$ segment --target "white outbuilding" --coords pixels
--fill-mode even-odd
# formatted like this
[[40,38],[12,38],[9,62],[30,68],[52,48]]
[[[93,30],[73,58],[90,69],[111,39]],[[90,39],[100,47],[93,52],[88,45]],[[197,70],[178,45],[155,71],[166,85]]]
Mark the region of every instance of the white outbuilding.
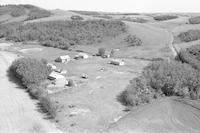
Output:
[[55,86],[58,87],[64,87],[66,83],[66,78],[62,75],[54,71],[50,73],[48,77],[49,80],[51,80],[55,81]]
[[56,70],[57,68],[55,64],[49,63],[46,65],[52,69],[50,70]]
[[48,77],[49,80],[55,80],[60,79],[64,79],[66,78],[62,75],[54,71],[50,73]]
[[80,53],[76,55],[75,58],[76,59],[80,59],[78,58],[84,59],[88,59],[89,58],[88,54],[84,53]]
[[64,56],[60,56],[54,60],[56,61],[54,62],[61,62],[62,63],[69,62],[71,59],[69,55],[62,55]]
[[121,66],[125,65],[125,64],[123,60],[115,59],[113,60],[111,60],[110,64]]

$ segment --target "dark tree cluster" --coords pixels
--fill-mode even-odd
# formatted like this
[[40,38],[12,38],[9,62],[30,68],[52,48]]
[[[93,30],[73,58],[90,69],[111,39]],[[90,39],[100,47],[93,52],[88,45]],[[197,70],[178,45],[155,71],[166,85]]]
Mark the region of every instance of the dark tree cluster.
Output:
[[200,70],[200,45],[195,45],[193,46],[192,46],[186,49],[181,50],[178,55],[177,58],[179,60],[185,63],[191,64],[190,65],[194,68]]
[[160,16],[156,16],[152,17],[155,19],[153,20],[162,21],[173,19],[179,18],[177,17],[179,16],[170,15],[158,15]]
[[29,58],[20,58],[16,60],[12,63],[12,64],[10,68],[11,72],[21,81],[23,85],[27,87],[27,86],[35,84],[38,85],[42,82],[40,81],[42,81],[46,79],[50,72],[50,70],[47,66],[46,61],[42,60],[40,60]]
[[200,39],[200,30],[195,30],[191,29],[193,30],[189,30],[185,32],[180,33],[178,36],[179,39],[183,42],[187,42],[194,41]]
[[30,41],[38,41],[41,45],[59,48],[66,49],[68,49],[70,45],[74,45],[91,44],[101,41],[106,38],[111,37],[115,37],[125,32],[126,32],[126,26],[123,22],[119,21],[115,21],[95,20],[91,20],[89,21],[60,21],[42,22],[38,23],[18,24],[19,23],[14,24],[0,25],[0,37],[4,37],[9,40],[12,40],[17,42]]
[[10,15],[14,17],[18,17],[24,15],[26,13],[25,8],[21,5],[4,5],[6,6],[1,6],[0,9],[0,15],[10,14]]
[[29,4],[25,5],[9,5],[1,6],[0,9],[0,15],[10,14],[10,15],[14,17],[18,17],[26,14],[26,12],[28,12],[28,16],[27,20],[31,20],[45,17],[49,17],[51,14],[52,13],[48,11],[32,5],[28,5]]
[[118,99],[123,105],[128,106],[133,106],[138,105],[143,103],[147,103],[153,98],[157,98],[164,95],[169,96],[178,96],[189,97],[193,99],[199,99],[200,97],[200,72],[189,65],[190,64],[183,63],[176,61],[156,61],[154,62],[153,62],[143,70],[143,72],[141,76],[133,79],[127,87],[118,97]]
[[37,7],[30,9],[30,11],[29,11],[27,20],[32,20],[42,18],[51,16],[53,14],[51,12],[43,9],[41,9]]
[[126,36],[124,40],[125,40],[125,43],[126,41],[129,45],[130,46],[141,46],[142,44],[142,40],[138,37],[135,35],[129,35],[127,36]]
[[145,18],[133,17],[135,18],[129,17],[123,17],[119,20],[132,22],[141,23],[145,23],[149,20],[143,19]]
[[198,17],[193,17],[189,18],[189,23],[192,24],[199,24],[200,22],[200,16],[196,16]]
[[59,107],[53,100],[52,101],[48,95],[47,96],[46,86],[44,83],[44,82],[51,71],[47,66],[47,61],[43,59],[41,60],[30,58],[19,58],[13,62],[10,68],[10,72],[19,80],[19,84],[20,83],[26,88],[30,95],[39,100],[41,105],[42,105],[43,109],[47,111],[52,117],[55,117],[57,111]]
[[77,15],[73,15],[72,17],[71,15],[71,20],[78,21],[84,20],[81,16]]

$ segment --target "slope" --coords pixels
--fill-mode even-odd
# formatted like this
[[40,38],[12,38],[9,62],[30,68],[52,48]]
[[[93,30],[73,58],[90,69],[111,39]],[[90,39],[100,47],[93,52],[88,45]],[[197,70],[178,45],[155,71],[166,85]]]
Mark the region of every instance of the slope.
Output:
[[200,120],[200,105],[192,106],[189,104],[184,103],[181,99],[173,98],[165,98],[167,99],[162,99],[154,102],[154,103],[142,106],[132,110],[130,113],[111,126],[109,130],[109,133],[131,133],[129,132],[136,133],[199,133],[200,131],[200,126],[199,128]]

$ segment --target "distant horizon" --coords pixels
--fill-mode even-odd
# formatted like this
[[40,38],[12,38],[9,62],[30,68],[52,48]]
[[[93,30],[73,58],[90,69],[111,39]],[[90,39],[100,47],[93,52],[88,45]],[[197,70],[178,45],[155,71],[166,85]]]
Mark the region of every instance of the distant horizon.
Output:
[[198,0],[120,0],[116,1],[112,0],[83,0],[82,1],[78,0],[66,0],[68,1],[62,0],[51,1],[45,0],[0,0],[0,5],[15,4],[29,4],[37,6],[45,9],[52,10],[58,9],[62,10],[66,10],[87,11],[107,12],[112,13],[200,13],[200,7],[199,9],[200,1]]

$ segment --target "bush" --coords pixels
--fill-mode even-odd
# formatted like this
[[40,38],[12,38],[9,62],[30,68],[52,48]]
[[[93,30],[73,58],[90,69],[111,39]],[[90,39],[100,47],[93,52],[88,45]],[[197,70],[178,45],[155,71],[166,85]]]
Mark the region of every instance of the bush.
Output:
[[141,46],[142,44],[142,40],[135,35],[128,35],[124,40],[131,46]]
[[136,106],[143,103],[148,103],[150,101],[150,97],[152,97],[147,85],[145,80],[143,79],[145,78],[140,77],[138,78],[136,78],[130,81],[130,83],[123,92],[119,95],[117,99],[118,99],[118,101],[122,103],[125,106]]
[[185,49],[181,50],[180,51],[177,56],[177,59],[185,63],[191,64],[190,65],[194,68],[200,70],[200,45],[196,45],[192,46],[184,50]]
[[41,104],[46,111],[54,118],[56,117],[56,114],[59,109],[59,107],[54,101],[49,98],[51,97],[45,96],[47,97],[42,97],[39,99]]
[[9,14],[14,17],[18,17],[24,15],[26,13],[24,8],[19,6],[17,7],[12,9],[11,13]]
[[183,32],[178,35],[178,38],[183,42],[187,42],[194,41],[200,39],[200,30],[188,30],[187,32]]
[[141,23],[146,23],[148,20],[142,18],[138,18],[137,16],[137,18],[127,17],[122,17],[124,18],[120,18],[120,20],[132,22]]
[[43,45],[47,46],[60,48],[64,49],[68,49],[69,46],[74,45],[81,45],[97,43],[102,40],[109,37],[115,37],[125,32],[126,32],[126,26],[123,22],[117,21],[94,20],[93,20],[89,20],[91,21],[57,21],[47,22],[35,23],[31,23],[25,24],[27,25],[17,23],[13,24],[0,25],[0,37],[4,37],[8,40],[11,40],[19,42],[28,41],[39,41],[40,44]]
[[0,15],[10,14],[10,15],[14,17],[18,17],[23,15],[27,12],[25,12],[25,8],[23,6],[19,5],[14,5],[8,4],[10,5],[1,6],[0,9]]
[[76,15],[72,15],[74,16],[71,16],[71,19],[75,21],[79,21],[84,20],[81,16]]
[[174,61],[166,62],[168,61],[155,61],[157,62],[153,62],[143,70],[143,72],[141,76],[130,81],[130,83],[127,87],[118,97],[118,99],[123,105],[128,106],[134,106],[142,103],[146,103],[152,98],[154,98],[163,95],[163,94],[167,96],[174,96],[172,95],[181,96],[192,95],[197,94],[200,90],[199,86],[200,82],[200,75],[199,71],[198,71],[190,66],[190,65]]
[[106,51],[105,52],[105,48],[99,48],[98,51],[98,55],[102,57],[104,56]]
[[17,78],[21,81],[23,85],[27,87],[31,85],[39,85],[43,80],[47,79],[48,74],[49,76],[50,71],[47,66],[43,61],[35,59],[29,58],[20,58],[16,60],[12,63],[10,69]]
[[27,20],[39,19],[40,18],[48,17],[52,15],[51,12],[47,11],[48,10],[41,9],[37,7],[31,7],[29,13],[28,12],[28,16]]
[[178,18],[178,16],[170,15],[161,15],[153,17],[155,20],[159,21],[163,21],[167,20],[174,19]]
[[112,16],[106,15],[93,15],[93,17],[101,18],[108,19],[112,19]]
[[189,23],[192,24],[199,24],[200,22],[200,16],[195,17],[189,18]]

